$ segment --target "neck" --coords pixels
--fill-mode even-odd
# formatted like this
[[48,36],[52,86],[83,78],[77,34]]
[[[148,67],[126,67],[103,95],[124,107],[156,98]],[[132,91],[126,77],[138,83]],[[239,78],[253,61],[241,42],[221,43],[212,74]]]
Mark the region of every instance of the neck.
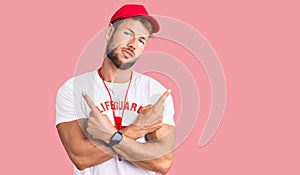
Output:
[[103,63],[101,70],[101,73],[104,80],[108,82],[119,83],[124,83],[130,80],[132,70],[131,68],[127,70],[119,70],[112,62],[109,58],[105,57]]

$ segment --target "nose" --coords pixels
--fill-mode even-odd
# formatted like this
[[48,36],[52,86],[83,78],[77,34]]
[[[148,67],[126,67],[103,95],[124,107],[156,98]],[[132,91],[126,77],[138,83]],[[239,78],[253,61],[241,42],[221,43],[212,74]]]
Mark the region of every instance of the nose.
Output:
[[135,50],[137,46],[137,38],[132,38],[128,43],[128,47],[133,50]]

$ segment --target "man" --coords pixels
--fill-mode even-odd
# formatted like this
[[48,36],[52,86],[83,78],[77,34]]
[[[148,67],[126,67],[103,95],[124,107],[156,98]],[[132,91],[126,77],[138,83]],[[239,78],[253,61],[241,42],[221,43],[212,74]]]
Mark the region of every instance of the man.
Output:
[[75,166],[74,171],[76,175],[134,175],[145,174],[152,175],[156,172],[163,174],[167,173],[170,168],[173,161],[173,152],[175,141],[174,107],[170,91],[163,87],[160,83],[149,77],[133,71],[132,67],[142,53],[148,41],[152,34],[159,31],[159,25],[157,21],[149,15],[145,8],[141,5],[129,4],[122,7],[114,14],[106,31],[107,46],[102,67],[95,71],[74,77],[65,82],[59,90],[57,94],[56,109],[56,126],[61,140],[69,157]]

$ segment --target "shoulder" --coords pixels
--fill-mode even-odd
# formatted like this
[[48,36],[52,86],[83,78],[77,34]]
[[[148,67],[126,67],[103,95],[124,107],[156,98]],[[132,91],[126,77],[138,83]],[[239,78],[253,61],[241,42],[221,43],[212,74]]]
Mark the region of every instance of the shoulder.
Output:
[[152,89],[160,88],[161,89],[166,89],[160,82],[149,76],[138,72],[134,71],[134,77],[133,77],[138,84],[142,86],[145,85],[151,88]]
[[92,71],[83,74],[72,77],[66,80],[63,84],[58,90],[58,94],[62,95],[68,93],[72,92],[77,89],[82,89],[83,87],[92,83],[95,81],[97,71]]

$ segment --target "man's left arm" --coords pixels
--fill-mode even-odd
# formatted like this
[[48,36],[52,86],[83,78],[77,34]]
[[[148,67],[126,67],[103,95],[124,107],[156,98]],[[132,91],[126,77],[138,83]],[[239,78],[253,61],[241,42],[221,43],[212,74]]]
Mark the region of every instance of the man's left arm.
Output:
[[124,137],[122,141],[117,145],[113,146],[113,150],[132,163],[137,166],[145,169],[161,173],[162,174],[166,174],[170,169],[173,162],[173,156],[175,141],[175,127],[167,124],[163,124],[163,126],[154,132],[150,135],[148,135],[148,142],[142,143],[137,142],[133,139],[126,136],[126,132]]

